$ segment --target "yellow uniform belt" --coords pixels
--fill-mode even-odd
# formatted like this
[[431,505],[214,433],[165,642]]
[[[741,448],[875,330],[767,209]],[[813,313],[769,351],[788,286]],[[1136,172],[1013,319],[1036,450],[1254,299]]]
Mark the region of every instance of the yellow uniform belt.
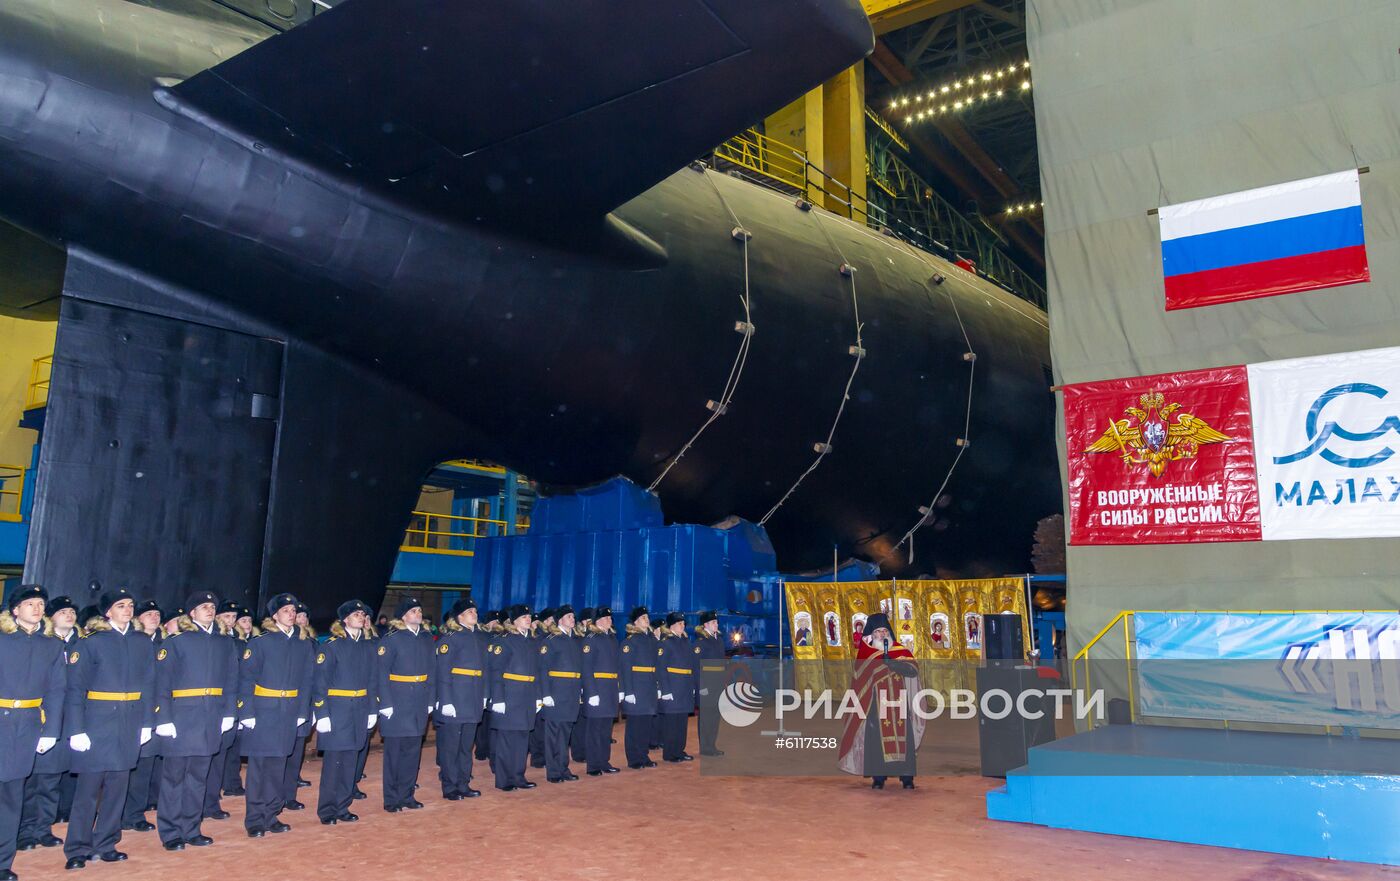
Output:
[[536,677],[529,675],[516,674],[514,673],[506,672],[502,674],[505,679],[514,681],[529,682],[534,682]]
[[690,675],[694,672],[691,669],[668,667],[666,669],[668,673],[680,675]]
[[453,667],[450,672],[455,675],[470,676],[480,677],[484,674],[481,669],[461,668]]
[[296,698],[298,695],[298,689],[284,690],[279,690],[269,689],[255,683],[254,696],[260,697],[283,698]]
[[367,689],[352,690],[346,689],[328,689],[327,695],[331,697],[345,697],[352,698],[367,697]]
[[726,668],[723,666],[710,666],[706,665],[702,667],[702,671],[707,672],[724,672]]
[[632,668],[633,672],[655,672],[655,667],[651,666],[633,666]]
[[42,702],[42,698],[30,699],[18,699],[0,698],[0,708],[37,708],[41,706]]
[[425,682],[429,679],[427,675],[408,675],[390,674],[388,678],[391,682],[412,683],[418,683]]
[[204,696],[222,696],[223,692],[223,688],[209,688],[176,689],[171,692],[172,698],[206,697]]
[[578,672],[562,671],[549,671],[549,676],[557,678],[580,679],[582,674]]
[[141,699],[141,692],[121,692],[87,691],[87,699],[91,700],[106,701],[135,701]]
[[595,672],[593,677],[601,679],[618,679],[618,673],[605,672]]

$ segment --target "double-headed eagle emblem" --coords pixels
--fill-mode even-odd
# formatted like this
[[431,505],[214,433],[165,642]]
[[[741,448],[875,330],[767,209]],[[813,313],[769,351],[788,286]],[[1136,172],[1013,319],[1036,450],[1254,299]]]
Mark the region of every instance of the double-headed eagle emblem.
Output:
[[1126,466],[1147,465],[1154,477],[1161,477],[1170,462],[1195,457],[1201,445],[1224,442],[1232,438],[1212,428],[1202,420],[1189,413],[1180,412],[1181,403],[1167,404],[1163,395],[1154,389],[1139,397],[1141,408],[1129,406],[1124,411],[1129,418],[1110,420],[1109,427],[1098,440],[1086,448],[1085,453],[1118,453]]

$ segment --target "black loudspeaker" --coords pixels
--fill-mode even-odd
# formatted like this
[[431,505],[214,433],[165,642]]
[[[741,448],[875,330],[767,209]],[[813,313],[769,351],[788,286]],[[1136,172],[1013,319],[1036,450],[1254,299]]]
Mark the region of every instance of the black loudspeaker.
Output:
[[987,660],[1012,660],[1018,662],[1024,661],[1025,656],[1021,615],[1013,613],[1000,613],[1002,614],[984,615],[983,620],[984,639],[983,648],[983,657]]
[[1005,777],[1008,771],[1027,765],[1029,748],[1053,741],[1056,737],[1053,700],[1044,697],[1044,689],[1058,687],[1058,681],[1040,678],[1036,670],[1030,667],[1013,667],[1009,663],[977,668],[976,680],[980,708],[984,696],[993,689],[1005,695],[987,703],[999,714],[1005,706],[1023,707],[1028,715],[1024,716],[1015,709],[997,720],[979,712],[979,749],[981,774],[988,777]]

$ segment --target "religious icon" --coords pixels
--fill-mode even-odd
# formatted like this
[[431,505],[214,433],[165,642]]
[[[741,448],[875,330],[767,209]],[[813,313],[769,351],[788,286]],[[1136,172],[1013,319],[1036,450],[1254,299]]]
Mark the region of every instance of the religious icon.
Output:
[[915,637],[913,633],[902,633],[899,638],[900,643],[902,644],[911,652],[915,652]]
[[898,620],[913,620],[913,602],[911,598],[901,597],[897,599]]
[[810,645],[811,629],[811,617],[807,612],[803,611],[797,613],[794,617],[794,646],[800,647]]
[[839,627],[839,617],[835,611],[826,611],[823,616],[826,641],[829,646],[837,647],[841,645],[841,637]]
[[981,626],[981,616],[975,612],[968,612],[965,616],[965,626],[966,638],[965,643],[968,649],[980,649],[981,645],[981,638],[980,634]]
[[864,613],[854,613],[851,620],[852,625],[853,639],[858,640],[863,637],[863,631],[867,617]]
[[946,649],[951,648],[951,644],[948,631],[948,622],[947,615],[943,613],[933,613],[930,617],[929,638],[931,646],[936,649]]
[[880,612],[889,616],[891,609],[891,599],[887,598],[881,598],[879,602]]

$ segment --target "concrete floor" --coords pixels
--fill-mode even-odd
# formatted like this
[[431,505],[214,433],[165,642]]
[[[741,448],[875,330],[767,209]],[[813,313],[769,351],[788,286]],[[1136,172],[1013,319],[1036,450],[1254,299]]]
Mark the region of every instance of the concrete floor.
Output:
[[[485,763],[476,764],[481,798],[455,803],[441,801],[430,746],[420,776],[421,812],[384,814],[378,785],[380,753],[372,750],[364,787],[370,798],[354,803],[361,822],[324,828],[314,817],[315,788],[300,790],[309,810],[282,815],[294,827],[290,833],[252,841],[242,832],[242,799],[223,799],[231,819],[203,824],[216,845],[177,853],[162,852],[155,833],[127,833],[120,847],[131,855],[124,864],[93,863],[80,872],[65,873],[59,848],[18,854],[14,868],[23,880],[169,881],[175,879],[333,878],[390,881],[461,878],[627,881],[631,879],[823,879],[877,873],[883,878],[995,881],[1209,879],[1213,881],[1305,881],[1312,879],[1400,879],[1400,869],[1055,830],[986,820],[982,795],[997,782],[974,776],[920,777],[917,791],[873,791],[857,778],[701,778],[697,763],[626,771],[619,742],[613,757],[622,774],[581,780],[556,786],[545,783],[543,769],[528,772],[539,788],[505,794],[491,788]],[[303,776],[318,782],[320,762],[308,757]]]

